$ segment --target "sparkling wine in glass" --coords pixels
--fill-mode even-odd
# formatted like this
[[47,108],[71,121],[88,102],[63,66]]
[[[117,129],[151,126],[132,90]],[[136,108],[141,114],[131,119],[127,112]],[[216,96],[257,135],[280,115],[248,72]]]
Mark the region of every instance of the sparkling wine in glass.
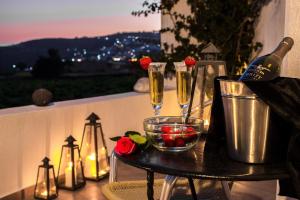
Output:
[[188,67],[184,62],[174,62],[175,67],[176,71],[177,94],[177,99],[179,104],[182,111],[182,116],[185,118],[187,115],[188,107],[190,102],[191,94],[192,74],[192,67]]
[[150,97],[151,103],[153,107],[155,112],[155,116],[159,116],[163,101],[164,79],[164,74],[166,63],[160,62],[151,62],[148,69],[149,82],[150,86]]

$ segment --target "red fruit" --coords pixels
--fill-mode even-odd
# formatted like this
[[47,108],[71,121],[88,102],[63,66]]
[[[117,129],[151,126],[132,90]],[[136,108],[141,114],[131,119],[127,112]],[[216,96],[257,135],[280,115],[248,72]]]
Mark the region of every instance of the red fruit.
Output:
[[163,134],[161,135],[163,140],[166,147],[174,147],[175,145],[175,141],[172,136],[173,135],[167,134]]
[[172,129],[172,127],[165,125],[161,127],[161,131],[164,133],[170,133]]
[[176,147],[181,147],[185,146],[185,142],[183,138],[179,137],[175,139],[175,143]]
[[175,141],[173,140],[167,140],[165,141],[164,142],[165,146],[168,147],[175,147]]
[[184,61],[186,65],[186,66],[191,67],[195,65],[196,63],[196,62],[195,58],[191,56],[187,56]]
[[177,131],[170,131],[169,134],[181,134],[181,131],[179,130],[175,130]]
[[139,60],[140,64],[141,67],[145,70],[147,70],[149,66],[152,61],[152,60],[149,56],[145,56],[143,57]]
[[185,131],[188,133],[193,132],[195,132],[194,128],[192,127],[187,127]]

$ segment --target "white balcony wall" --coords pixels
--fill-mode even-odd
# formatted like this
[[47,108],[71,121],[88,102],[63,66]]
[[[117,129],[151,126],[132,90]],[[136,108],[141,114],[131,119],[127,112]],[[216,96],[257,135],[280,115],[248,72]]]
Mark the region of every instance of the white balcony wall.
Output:
[[[111,152],[115,144],[109,138],[115,136],[122,135],[125,131],[132,130],[143,132],[142,120],[153,115],[153,111],[149,99],[149,93],[141,94],[133,93],[129,93],[91,98],[53,103],[55,104],[47,107],[28,106],[12,108],[0,110],[0,198],[26,187],[31,186],[35,184],[38,166],[41,162],[44,156],[48,156],[55,167],[57,174],[57,168],[59,164],[60,151],[66,137],[71,133],[78,140],[77,143],[80,144],[83,129],[86,117],[93,111],[100,116],[109,153]],[[162,108],[162,115],[177,115],[180,113],[177,102],[176,91],[165,91],[164,104]]]
[[[288,36],[292,37],[295,42],[293,49],[288,53],[283,62],[282,67],[281,76],[291,77],[295,77],[300,78],[300,53],[299,55],[300,47],[300,0],[272,0],[268,5],[263,8],[259,21],[256,28],[256,35],[254,40],[257,41],[262,42],[264,46],[262,51],[261,51],[260,55],[264,55],[271,52],[278,44],[283,37]],[[180,0],[174,8],[174,11],[187,15],[191,12],[185,0]],[[166,42],[171,45],[177,46],[178,44],[175,40],[174,36],[170,33],[164,33],[161,37],[161,43]],[[162,28],[173,27],[172,21],[168,15],[163,15],[161,25],[162,23]],[[196,43],[195,39],[192,39],[191,42]],[[186,35],[186,32],[181,34]]]
[[300,47],[300,1],[296,0],[273,0],[269,5],[263,8],[262,12],[256,31],[256,36],[255,40],[263,43],[264,47],[260,55],[266,54],[272,51],[276,47],[283,37],[288,36],[292,37],[295,43],[291,51],[286,55],[282,65],[281,74],[283,76],[300,78],[300,53],[299,55]]

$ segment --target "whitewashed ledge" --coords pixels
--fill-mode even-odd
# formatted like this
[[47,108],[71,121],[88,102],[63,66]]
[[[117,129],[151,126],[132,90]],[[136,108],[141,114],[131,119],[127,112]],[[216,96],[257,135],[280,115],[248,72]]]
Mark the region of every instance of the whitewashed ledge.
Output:
[[[0,110],[0,175],[1,179],[0,186],[0,198],[7,195],[34,184],[36,178],[38,165],[44,156],[48,156],[55,168],[56,172],[59,162],[60,151],[66,137],[72,133],[79,145],[82,135],[85,119],[92,111],[100,116],[109,153],[113,149],[114,143],[109,140],[110,137],[120,135],[129,130],[136,130],[142,132],[143,128],[143,119],[153,116],[153,112],[148,93],[139,93],[131,92],[120,94],[112,95],[68,101],[56,102],[51,106],[43,107],[34,106],[34,105],[4,109]],[[162,115],[177,115],[180,113],[177,102],[176,92],[173,90],[164,92],[164,103],[162,109]]]

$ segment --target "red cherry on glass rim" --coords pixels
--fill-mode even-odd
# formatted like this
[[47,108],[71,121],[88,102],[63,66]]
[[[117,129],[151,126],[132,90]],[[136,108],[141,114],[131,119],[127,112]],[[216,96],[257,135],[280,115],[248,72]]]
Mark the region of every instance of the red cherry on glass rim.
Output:
[[147,70],[149,66],[152,61],[152,60],[149,56],[146,56],[142,57],[139,61],[141,67],[145,70]]
[[191,67],[195,65],[196,63],[196,62],[195,58],[191,56],[187,56],[184,61],[186,65],[186,66]]

